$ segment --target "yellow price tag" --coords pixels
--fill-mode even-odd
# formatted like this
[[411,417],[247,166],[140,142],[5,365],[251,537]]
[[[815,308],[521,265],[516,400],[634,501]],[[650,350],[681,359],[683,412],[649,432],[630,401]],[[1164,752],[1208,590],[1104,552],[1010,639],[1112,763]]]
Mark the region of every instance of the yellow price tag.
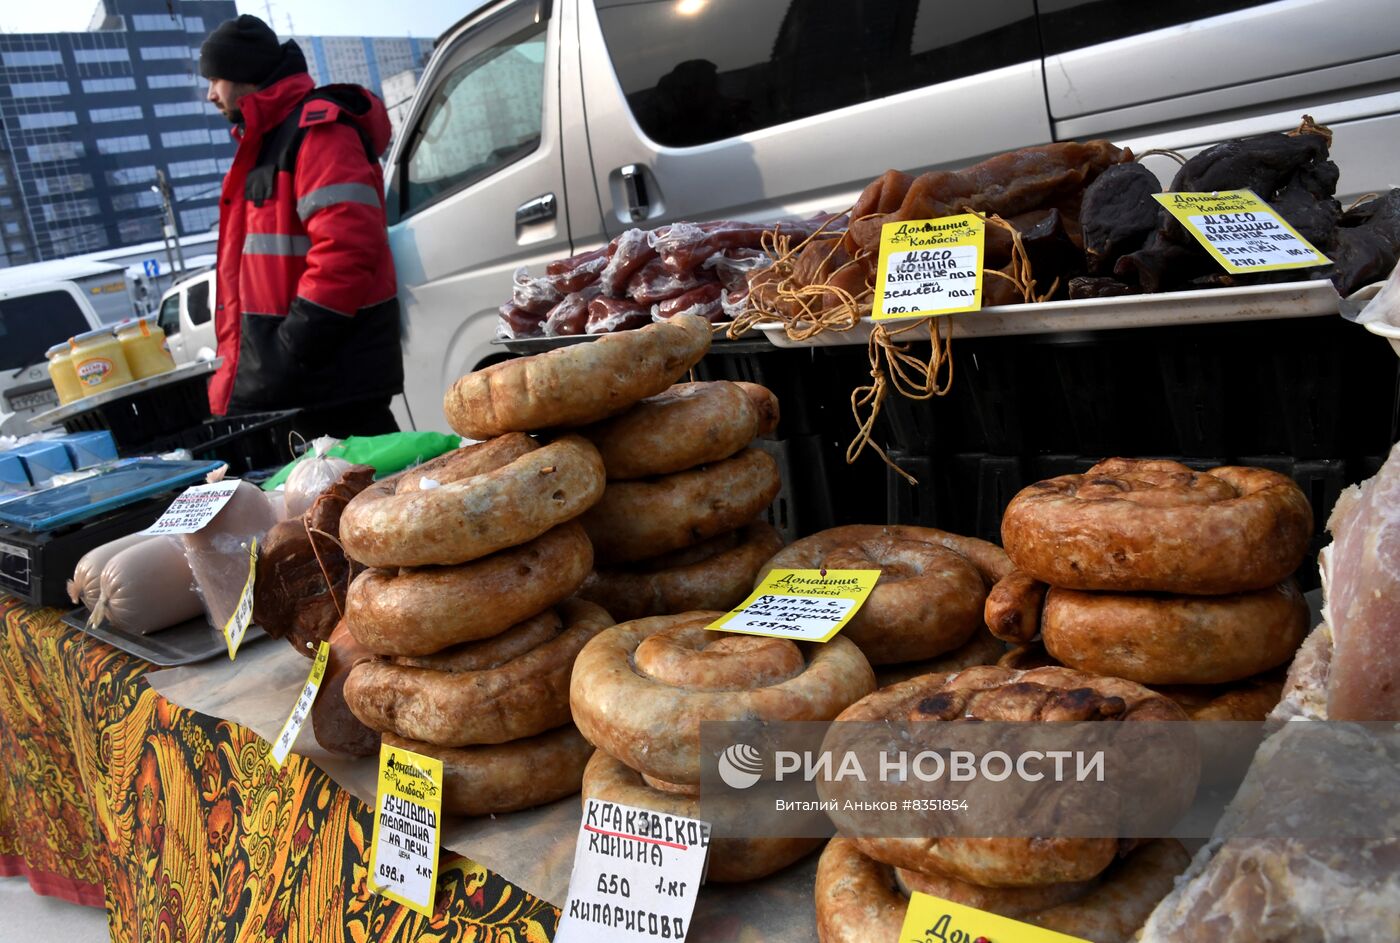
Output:
[[330,645],[327,640],[321,641],[308,678],[300,694],[291,714],[273,743],[271,750],[271,757],[275,765],[280,767],[290,753],[291,748],[310,713],[328,664]]
[[399,748],[381,744],[375,814],[371,843],[370,886],[375,892],[426,916],[432,917],[438,870],[443,773],[442,761]]
[[899,938],[899,943],[1029,943],[1087,943],[1081,939],[927,895],[916,891],[912,895]]
[[1226,271],[1234,273],[1259,272],[1310,267],[1331,264],[1329,260],[1306,240],[1274,210],[1249,189],[1211,193],[1170,193],[1154,194],[1154,198],[1195,237]]
[[251,624],[254,601],[254,588],[258,548],[257,539],[253,538],[249,550],[248,574],[237,605],[234,612],[224,626],[223,631],[228,648],[230,660],[234,660],[238,649]]
[[985,231],[985,222],[975,214],[964,214],[932,220],[916,220],[882,225],[873,316],[875,320],[930,315],[940,315],[980,310],[982,302],[982,265]]
[[880,575],[880,570],[777,570],[771,571],[748,598],[731,612],[707,627],[711,630],[790,639],[794,641],[827,642],[837,634],[855,614],[873,589]]

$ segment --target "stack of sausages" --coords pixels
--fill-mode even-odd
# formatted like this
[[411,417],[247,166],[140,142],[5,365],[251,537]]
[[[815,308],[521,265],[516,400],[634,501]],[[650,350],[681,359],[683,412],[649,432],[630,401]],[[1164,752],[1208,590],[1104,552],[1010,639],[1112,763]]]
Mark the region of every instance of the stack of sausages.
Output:
[[[974,778],[962,792],[949,780],[921,784],[917,778],[886,779],[884,798],[930,796],[964,801],[969,823],[960,822],[960,813],[920,810],[904,802],[900,813],[852,811],[840,800],[868,795],[868,784],[834,777],[818,786],[823,799],[837,801],[831,816],[842,832],[824,850],[817,871],[815,899],[819,943],[855,943],[898,938],[914,890],[1097,943],[1127,943],[1190,860],[1176,840],[1120,841],[1107,826],[1124,823],[1125,798],[1144,793],[1144,784],[1158,783],[1153,793],[1171,814],[1188,807],[1198,781],[1194,754],[1159,736],[1157,724],[1185,721],[1185,713],[1170,700],[1136,683],[1055,667],[1021,671],[983,665],[947,676],[926,675],[880,689],[842,711],[823,745],[826,750],[856,749],[867,755],[946,749],[948,725],[984,731],[1010,724],[1045,722],[1137,726],[1148,733],[1115,733],[1116,737],[1153,737],[1154,749],[1140,758],[1130,775],[1081,791],[1047,783],[1003,790],[991,786],[992,780]],[[1006,745],[1009,738],[1000,730],[985,741]],[[986,828],[991,835],[968,834]]]
[[343,678],[343,702],[363,726],[389,744],[443,760],[445,773],[444,810],[471,815],[514,811],[577,792],[592,747],[571,724],[567,690],[574,660],[585,643],[614,622],[601,607],[573,596],[593,567],[593,548],[578,518],[601,500],[606,482],[602,457],[592,443],[566,428],[598,421],[668,387],[703,355],[711,339],[707,322],[689,318],[588,344],[496,365],[455,382],[444,401],[448,422],[460,435],[480,441],[368,488],[351,500],[340,520],[340,538],[350,558],[367,567],[347,592],[344,633],[332,639],[342,647],[327,685],[333,691]]
[[1054,663],[1157,687],[1178,701],[1194,719],[1261,720],[1278,700],[1283,677],[1275,670],[1290,661],[1307,631],[1308,606],[1291,577],[1306,552],[1314,521],[1308,501],[1290,478],[1264,469],[1228,466],[1198,472],[1172,461],[1109,459],[1078,475],[1067,475],[1030,485],[1014,498],[1003,517],[1003,544],[1018,570],[993,587],[986,606],[986,623],[998,637],[1025,646],[1039,633],[1045,650],[1029,647],[1010,653],[1002,664],[1022,668]]
[[761,564],[782,547],[782,539],[772,526],[759,518],[780,490],[779,468],[769,454],[750,445],[756,436],[771,435],[778,423],[778,400],[767,388],[755,384],[724,382],[678,384],[621,414],[580,431],[601,453],[609,482],[602,498],[581,520],[594,548],[596,569],[579,593],[622,620],[700,610],[726,610],[745,599]]

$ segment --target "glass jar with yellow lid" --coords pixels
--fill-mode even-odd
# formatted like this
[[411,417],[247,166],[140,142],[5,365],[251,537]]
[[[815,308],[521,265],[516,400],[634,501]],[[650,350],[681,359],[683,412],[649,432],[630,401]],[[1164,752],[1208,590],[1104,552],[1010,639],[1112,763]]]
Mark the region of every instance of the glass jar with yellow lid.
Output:
[[138,380],[173,370],[175,364],[165,342],[165,334],[154,316],[122,323],[117,329],[117,335],[133,379]]
[[46,353],[49,374],[59,399],[60,405],[65,405],[83,397],[83,388],[79,381],[74,367],[71,361],[69,343],[65,341],[50,348]]
[[117,386],[131,382],[133,378],[125,358],[120,342],[111,328],[104,328],[78,335],[70,340],[70,359],[76,373],[84,397],[107,391]]

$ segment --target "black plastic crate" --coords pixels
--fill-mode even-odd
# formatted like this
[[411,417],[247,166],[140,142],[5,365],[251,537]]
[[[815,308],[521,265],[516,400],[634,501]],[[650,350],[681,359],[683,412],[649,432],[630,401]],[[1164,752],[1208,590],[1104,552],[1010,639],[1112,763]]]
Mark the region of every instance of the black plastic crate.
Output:
[[809,351],[774,351],[747,353],[710,352],[697,364],[694,371],[697,379],[703,381],[737,381],[755,383],[766,387],[778,397],[780,409],[779,437],[808,435],[817,431],[817,418],[813,395],[814,383],[821,382],[812,369],[812,357]]
[[229,465],[229,476],[244,476],[251,472],[285,465],[297,456],[291,440],[292,422],[300,411],[295,410],[244,414],[210,419],[200,424],[163,437],[152,445],[149,452],[162,452],[183,449],[190,451],[192,458],[223,461]]
[[891,450],[888,454],[894,464],[917,480],[917,484],[912,484],[892,468],[886,467],[886,522],[892,524],[937,527],[942,523],[945,500],[942,487],[948,480],[931,456]]
[[788,542],[833,526],[831,493],[820,436],[804,436],[787,439],[758,439],[753,442],[753,447],[763,450],[775,459],[781,476],[780,491],[766,512],[766,518]]
[[199,426],[209,415],[207,388],[209,374],[203,373],[133,394],[84,412],[63,421],[64,429],[69,433],[105,430],[110,431],[119,454],[124,456],[146,454],[154,450],[152,444],[182,429]]
[[953,457],[951,464],[954,493],[965,497],[952,503],[949,530],[1000,544],[1001,520],[1006,508],[1017,493],[1028,483],[1022,459],[1017,456],[1002,456],[982,454],[966,454]]
[[1174,450],[1185,455],[1225,454],[1229,449],[1227,442],[1227,410],[1224,406],[1226,382],[1229,374],[1225,344],[1187,337],[1163,344],[1157,350],[1157,364],[1162,386],[1162,403],[1172,431]]

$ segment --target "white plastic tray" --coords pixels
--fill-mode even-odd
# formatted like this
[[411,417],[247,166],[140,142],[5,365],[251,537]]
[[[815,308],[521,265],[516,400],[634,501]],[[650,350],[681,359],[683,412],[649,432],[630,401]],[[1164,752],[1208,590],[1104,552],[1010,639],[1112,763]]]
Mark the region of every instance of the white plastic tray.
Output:
[[[946,316],[954,338],[1001,336],[1280,319],[1338,314],[1341,299],[1329,279],[1300,282],[991,307],[970,313]],[[797,348],[819,346],[865,345],[876,322],[864,317],[856,327],[847,332],[825,331],[803,342],[789,339],[782,324],[761,324],[757,327],[776,347]],[[928,321],[928,317],[884,321],[891,329]],[[909,340],[927,339],[921,327],[908,332]]]

